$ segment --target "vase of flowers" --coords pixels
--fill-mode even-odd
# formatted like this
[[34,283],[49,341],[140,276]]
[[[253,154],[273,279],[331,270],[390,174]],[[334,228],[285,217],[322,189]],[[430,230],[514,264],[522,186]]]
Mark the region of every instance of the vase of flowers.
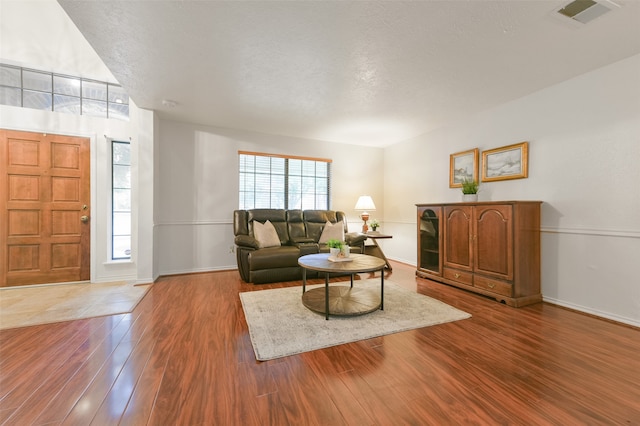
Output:
[[371,223],[371,227],[374,233],[375,232],[376,232],[378,227],[380,226],[378,221],[377,219],[373,219]]

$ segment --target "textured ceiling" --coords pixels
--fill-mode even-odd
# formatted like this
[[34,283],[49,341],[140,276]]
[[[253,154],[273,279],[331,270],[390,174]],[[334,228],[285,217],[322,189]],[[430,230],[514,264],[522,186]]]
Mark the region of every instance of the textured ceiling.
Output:
[[[506,102],[640,52],[640,0],[616,0],[622,6],[584,26],[555,12],[569,1],[522,0],[412,1],[90,1],[58,0],[62,7],[137,105],[158,111],[165,118],[188,122],[304,138],[374,146],[384,146],[418,136],[454,120]],[[162,104],[166,99],[177,102],[173,108]]]

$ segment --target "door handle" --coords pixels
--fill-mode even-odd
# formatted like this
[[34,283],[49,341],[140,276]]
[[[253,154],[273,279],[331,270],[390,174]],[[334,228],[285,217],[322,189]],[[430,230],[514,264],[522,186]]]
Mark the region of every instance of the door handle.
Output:
[[87,215],[84,215],[80,217],[81,222],[85,223],[88,222],[89,218]]

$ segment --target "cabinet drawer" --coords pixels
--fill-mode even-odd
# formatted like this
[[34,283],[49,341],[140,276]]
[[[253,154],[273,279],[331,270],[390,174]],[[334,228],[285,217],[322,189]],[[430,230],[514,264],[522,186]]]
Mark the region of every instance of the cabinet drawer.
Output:
[[448,279],[467,285],[472,286],[473,284],[473,274],[466,272],[461,271],[447,268],[443,268],[443,276]]
[[506,296],[512,296],[512,285],[504,282],[491,279],[476,275],[474,278],[474,286],[482,289]]

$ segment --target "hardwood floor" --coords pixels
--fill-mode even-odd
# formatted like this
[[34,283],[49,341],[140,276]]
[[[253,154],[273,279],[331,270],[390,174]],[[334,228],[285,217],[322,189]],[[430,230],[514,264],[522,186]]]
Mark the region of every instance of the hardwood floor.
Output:
[[295,425],[506,424],[513,425],[640,424],[640,330],[542,303],[524,308],[512,308],[472,293],[416,278],[412,267],[395,263],[387,279],[473,314],[471,319],[424,328],[265,362],[256,363],[238,293],[301,284],[297,282],[255,286],[241,281],[236,271],[165,277],[156,282],[132,313],[0,331],[0,423],[11,425],[114,425]]

